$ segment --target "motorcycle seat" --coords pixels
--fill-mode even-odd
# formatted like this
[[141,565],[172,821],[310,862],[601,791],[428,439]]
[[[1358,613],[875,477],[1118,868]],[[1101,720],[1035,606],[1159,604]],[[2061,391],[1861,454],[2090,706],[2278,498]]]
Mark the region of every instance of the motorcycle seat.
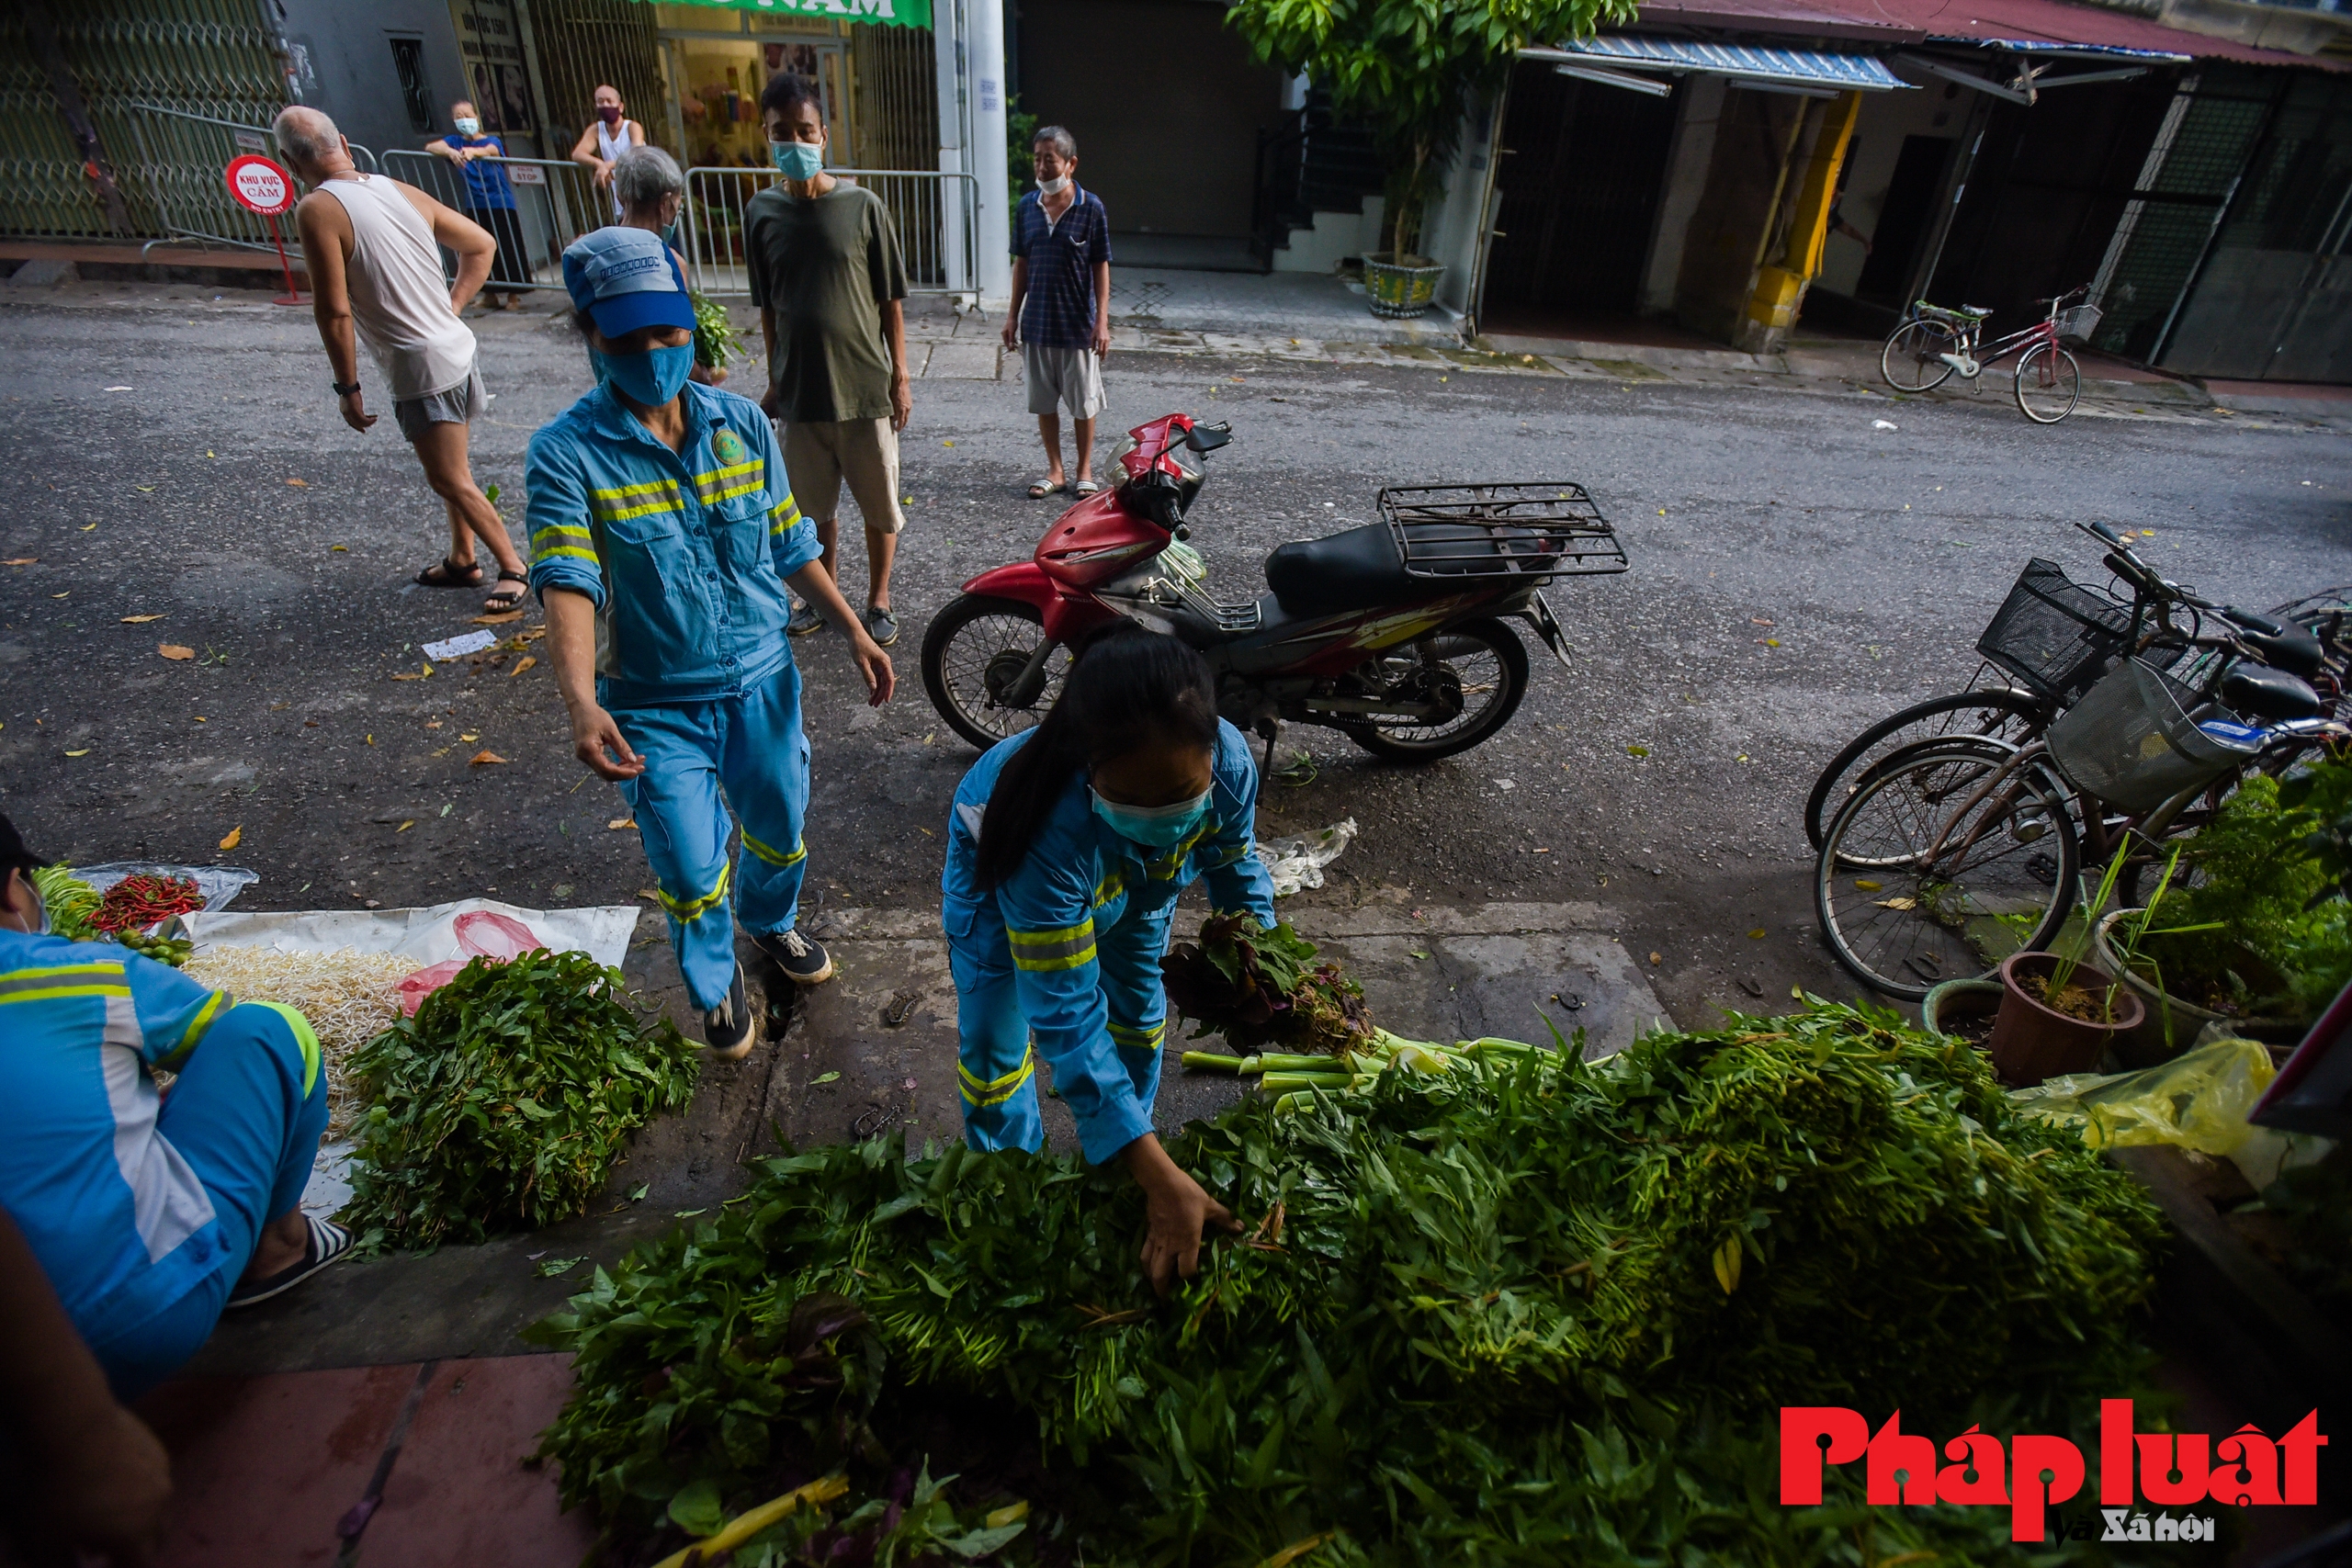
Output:
[[1264,560],[1266,583],[1283,610],[1293,615],[1316,615],[1423,601],[1443,595],[1448,586],[1407,573],[1393,534],[1385,524],[1371,524],[1316,540],[1289,542],[1276,547]]

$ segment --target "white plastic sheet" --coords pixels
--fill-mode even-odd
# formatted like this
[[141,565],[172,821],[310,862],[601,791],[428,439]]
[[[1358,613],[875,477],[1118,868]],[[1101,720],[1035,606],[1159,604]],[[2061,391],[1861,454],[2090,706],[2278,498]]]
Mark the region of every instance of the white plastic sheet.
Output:
[[198,952],[212,945],[268,948],[285,952],[325,953],[345,949],[397,954],[426,965],[463,955],[454,930],[457,917],[478,909],[505,915],[529,927],[553,951],[583,951],[605,965],[618,966],[624,959],[640,911],[633,905],[537,910],[478,897],[431,907],[369,910],[255,911],[205,911],[183,918]]
[[1337,824],[1307,835],[1258,840],[1254,851],[1268,869],[1276,897],[1289,897],[1304,887],[1320,887],[1324,884],[1323,868],[1338,858],[1360,829],[1351,817]]

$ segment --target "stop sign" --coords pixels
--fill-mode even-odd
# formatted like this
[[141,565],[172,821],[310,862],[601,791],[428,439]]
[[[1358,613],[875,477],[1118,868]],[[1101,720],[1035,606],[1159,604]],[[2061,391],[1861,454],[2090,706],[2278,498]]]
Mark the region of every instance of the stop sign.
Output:
[[234,159],[226,166],[225,178],[232,197],[251,211],[264,215],[282,214],[294,204],[294,181],[279,164],[260,154],[244,154]]

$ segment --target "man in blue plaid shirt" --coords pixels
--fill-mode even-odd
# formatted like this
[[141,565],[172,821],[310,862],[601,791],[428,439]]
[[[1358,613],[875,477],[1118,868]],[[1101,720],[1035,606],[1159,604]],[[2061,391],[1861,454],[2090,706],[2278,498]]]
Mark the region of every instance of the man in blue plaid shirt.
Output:
[[1059,409],[1066,403],[1074,420],[1078,496],[1098,491],[1091,469],[1095,422],[1104,404],[1100,366],[1111,342],[1107,310],[1111,255],[1105,210],[1100,199],[1076,184],[1077,156],[1074,137],[1060,126],[1040,129],[1032,146],[1037,189],[1023,196],[1012,224],[1012,296],[1002,334],[1006,348],[1023,347],[1029,411],[1037,416],[1047,457],[1046,476],[1028,489],[1033,500],[1069,490],[1061,455]]

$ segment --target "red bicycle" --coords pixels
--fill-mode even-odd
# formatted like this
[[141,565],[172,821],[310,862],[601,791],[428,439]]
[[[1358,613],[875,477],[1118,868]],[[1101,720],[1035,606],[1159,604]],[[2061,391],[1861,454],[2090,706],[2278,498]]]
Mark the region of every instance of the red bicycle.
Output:
[[2041,302],[2048,307],[2047,318],[2032,326],[1997,340],[1980,354],[1982,323],[1993,312],[1987,308],[1965,306],[1951,310],[1920,299],[1887,340],[1882,355],[1882,372],[1890,386],[1907,394],[1929,391],[1957,374],[1973,382],[1986,367],[2019,351],[2013,392],[2019,410],[2030,421],[2048,424],[2064,420],[2080,398],[2080,367],[2064,344],[2086,342],[2096,330],[2103,312],[2085,300],[2087,286]]

